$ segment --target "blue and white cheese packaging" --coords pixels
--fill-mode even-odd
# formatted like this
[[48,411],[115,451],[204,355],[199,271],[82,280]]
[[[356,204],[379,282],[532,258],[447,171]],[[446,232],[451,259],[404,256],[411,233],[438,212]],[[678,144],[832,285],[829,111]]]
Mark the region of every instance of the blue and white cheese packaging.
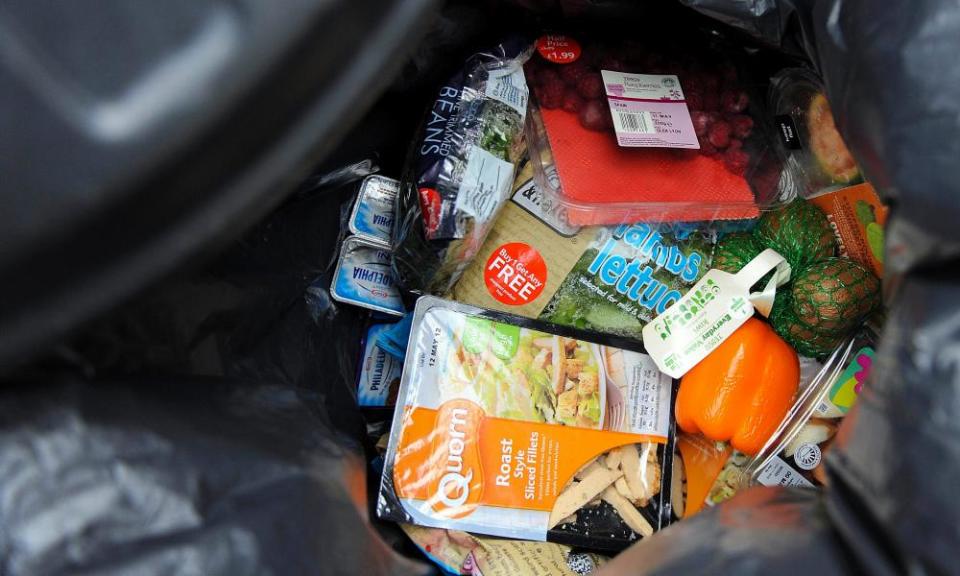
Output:
[[399,390],[403,364],[401,360],[387,353],[377,345],[376,341],[380,333],[392,326],[389,324],[374,324],[368,329],[365,339],[358,377],[358,405],[365,407],[394,407]]
[[362,182],[348,224],[350,230],[352,234],[367,241],[385,246],[391,246],[395,216],[395,202],[400,186],[400,181],[379,175],[372,175],[367,177]]
[[363,307],[393,315],[402,316],[405,312],[399,289],[391,267],[391,254],[389,248],[352,236],[344,239],[331,287],[331,295],[336,301]]

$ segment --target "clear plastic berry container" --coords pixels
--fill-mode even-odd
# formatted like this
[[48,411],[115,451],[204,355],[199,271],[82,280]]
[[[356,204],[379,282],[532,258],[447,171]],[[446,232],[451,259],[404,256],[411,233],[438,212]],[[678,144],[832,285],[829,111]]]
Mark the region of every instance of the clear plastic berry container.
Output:
[[[790,201],[792,190],[781,182],[782,160],[772,144],[772,128],[763,109],[766,86],[748,80],[732,58],[705,44],[692,49],[688,43],[681,48],[649,47],[633,41],[575,39],[570,36],[542,37],[524,71],[532,93],[527,125],[527,138],[538,184],[566,209],[572,225],[613,224],[634,221],[679,221],[738,220],[758,217],[760,211]],[[689,121],[677,113],[678,123],[660,122],[672,116],[655,111],[641,119],[640,127],[631,113],[613,118],[608,98],[619,86],[610,82],[611,75],[621,77],[638,75],[669,85],[674,95],[670,110],[676,110],[678,101],[684,105]],[[685,129],[683,147],[620,146],[624,138],[667,140]],[[614,97],[618,100],[650,102],[655,110],[660,100]]]

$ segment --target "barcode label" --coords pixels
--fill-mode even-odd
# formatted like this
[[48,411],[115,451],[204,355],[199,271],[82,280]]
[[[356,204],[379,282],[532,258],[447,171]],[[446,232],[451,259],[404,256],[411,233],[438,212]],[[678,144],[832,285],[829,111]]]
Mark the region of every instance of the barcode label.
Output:
[[679,78],[673,75],[658,75],[630,74],[601,69],[603,80],[615,130],[618,145],[622,147],[646,147],[696,149],[700,147],[680,85]]
[[625,132],[647,134],[655,133],[654,125],[650,113],[645,111],[633,112],[617,111],[615,117],[617,125],[615,129],[619,132]]
[[514,69],[495,70],[490,72],[485,90],[485,94],[512,107],[520,114],[521,118],[525,117],[527,103],[529,94],[522,68],[518,67]]

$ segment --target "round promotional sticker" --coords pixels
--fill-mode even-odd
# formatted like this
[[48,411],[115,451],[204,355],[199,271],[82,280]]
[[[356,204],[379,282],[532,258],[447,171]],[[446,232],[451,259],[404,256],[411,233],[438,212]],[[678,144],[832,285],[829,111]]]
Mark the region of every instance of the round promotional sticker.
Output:
[[519,242],[505,244],[493,251],[486,264],[484,272],[485,283],[489,292],[498,302],[508,305],[524,305],[533,301],[542,293],[547,277],[547,266],[539,252],[527,244]]
[[558,64],[568,64],[576,61],[581,56],[581,47],[577,41],[566,36],[560,35],[543,35],[536,42],[536,47],[539,53],[542,57],[550,62]]
[[805,443],[798,448],[795,454],[794,460],[799,467],[804,470],[811,470],[819,464],[822,458],[822,454],[821,450],[817,444],[809,443]]

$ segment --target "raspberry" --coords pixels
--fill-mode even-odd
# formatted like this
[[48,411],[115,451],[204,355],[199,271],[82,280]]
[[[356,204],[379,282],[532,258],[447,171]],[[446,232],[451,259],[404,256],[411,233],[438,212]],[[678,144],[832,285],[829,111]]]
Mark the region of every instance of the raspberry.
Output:
[[717,92],[719,88],[719,79],[716,75],[712,74],[704,74],[702,78],[703,85],[705,92]]
[[564,85],[558,81],[554,83],[544,83],[534,86],[535,95],[540,106],[545,109],[553,109],[561,107],[564,101]]
[[536,83],[542,85],[562,84],[562,80],[556,70],[551,67],[546,67],[539,72]]
[[700,111],[695,111],[691,113],[691,118],[696,135],[699,137],[705,136],[714,121],[713,115],[709,113]]
[[730,148],[723,155],[723,162],[730,172],[742,176],[746,171],[749,161],[749,154],[738,148]]
[[624,71],[624,65],[622,60],[618,57],[611,55],[605,55],[598,61],[598,68],[603,70],[620,71]]
[[655,53],[648,53],[644,59],[643,64],[644,70],[650,70],[659,69],[663,66],[664,60],[663,56],[659,54]]
[[562,105],[563,110],[572,113],[577,113],[583,105],[583,99],[573,90],[568,89],[565,93]]
[[778,189],[781,175],[781,168],[779,163],[774,162],[760,161],[752,173],[750,179],[750,183],[758,195],[757,198],[768,198],[776,194]]
[[744,139],[750,136],[754,123],[752,118],[746,115],[739,114],[729,117],[729,121],[731,125],[733,134],[738,138]]
[[740,90],[738,91],[726,91],[721,94],[721,105],[724,112],[733,114],[743,112],[747,107],[749,103],[749,98],[745,91]]
[[592,100],[602,97],[605,93],[605,88],[600,74],[588,74],[580,79],[577,83],[577,90],[582,97],[588,100]]
[[699,140],[700,146],[700,154],[709,157],[714,157],[719,153],[717,149],[706,138],[702,138]]
[[681,86],[686,93],[701,93],[703,90],[703,85],[699,77],[692,76],[681,81]]
[[568,65],[559,66],[559,76],[565,83],[571,86],[575,86],[581,78],[589,74],[590,72],[589,68],[582,62],[579,61]]
[[603,132],[609,129],[612,125],[612,119],[610,116],[609,109],[605,103],[598,99],[592,99],[584,103],[579,112],[579,120],[581,125],[586,129],[599,132]]
[[708,133],[708,139],[712,145],[718,148],[725,148],[730,144],[731,128],[730,124],[724,121],[718,121],[711,126]]
[[669,74],[679,75],[682,71],[682,67],[680,63],[676,60],[667,60],[663,65],[663,69],[666,70],[666,73]]
[[715,92],[709,92],[704,94],[703,99],[703,109],[706,111],[715,112],[719,110],[719,106],[720,102],[719,97]]
[[743,144],[741,140],[734,138],[733,137],[730,141],[729,145],[727,146],[727,150],[740,149],[742,148]]
[[702,96],[699,93],[693,92],[686,94],[686,99],[687,105],[690,110],[702,110],[703,104]]

